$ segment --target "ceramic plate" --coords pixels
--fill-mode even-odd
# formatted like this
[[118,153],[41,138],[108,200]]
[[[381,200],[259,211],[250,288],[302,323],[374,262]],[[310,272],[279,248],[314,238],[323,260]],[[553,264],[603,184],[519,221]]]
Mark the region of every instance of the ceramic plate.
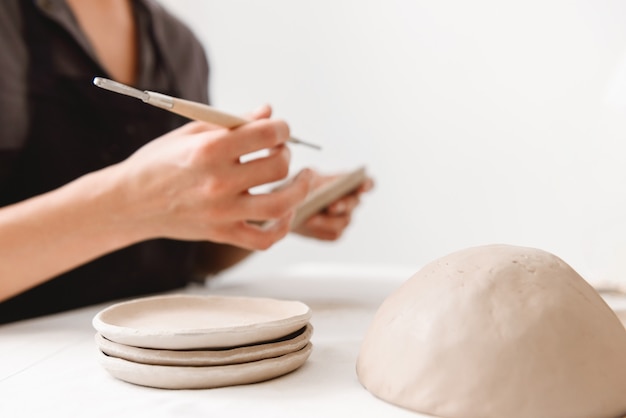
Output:
[[303,302],[263,298],[216,296],[178,295],[168,295],[142,298],[116,304],[99,312],[93,319],[93,327],[107,339],[122,344],[146,348],[180,350],[233,347],[271,341],[288,335],[304,327],[311,317],[311,309]]
[[309,324],[303,328],[283,338],[262,344],[243,346],[229,349],[213,350],[164,350],[140,348],[121,344],[108,340],[98,333],[95,337],[97,346],[107,355],[139,363],[157,365],[190,366],[213,366],[246,363],[280,356],[301,350],[310,340],[313,330],[313,326]]
[[139,385],[167,389],[205,389],[261,382],[284,375],[295,370],[304,364],[312,352],[312,346],[309,342],[303,349],[283,356],[251,362],[234,365],[195,367],[152,365],[131,362],[126,360],[108,356],[100,351],[98,353],[101,364],[112,376],[127,382]]

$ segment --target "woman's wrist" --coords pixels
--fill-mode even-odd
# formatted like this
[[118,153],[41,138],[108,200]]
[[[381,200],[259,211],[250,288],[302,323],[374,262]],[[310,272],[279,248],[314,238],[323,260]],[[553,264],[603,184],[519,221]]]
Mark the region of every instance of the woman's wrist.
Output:
[[108,251],[115,250],[154,237],[142,216],[142,198],[130,189],[123,162],[86,175],[76,180],[73,184],[68,184],[67,188],[76,187],[70,194],[79,194],[83,196],[76,204],[76,210],[83,213],[82,223],[86,230],[90,230],[100,238],[103,247],[108,247]]

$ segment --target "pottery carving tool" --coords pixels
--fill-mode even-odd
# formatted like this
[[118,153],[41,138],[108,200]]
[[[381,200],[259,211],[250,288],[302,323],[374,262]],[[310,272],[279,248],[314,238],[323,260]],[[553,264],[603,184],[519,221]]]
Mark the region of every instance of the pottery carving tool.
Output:
[[[118,93],[139,99],[146,103],[169,111],[191,119],[215,124],[227,128],[235,128],[250,122],[250,120],[224,112],[204,104],[170,96],[156,92],[150,91],[143,91],[109,79],[98,77],[93,78],[93,84],[101,88]],[[292,143],[304,145],[316,149],[321,150],[320,146],[315,144],[291,137],[288,141]]]

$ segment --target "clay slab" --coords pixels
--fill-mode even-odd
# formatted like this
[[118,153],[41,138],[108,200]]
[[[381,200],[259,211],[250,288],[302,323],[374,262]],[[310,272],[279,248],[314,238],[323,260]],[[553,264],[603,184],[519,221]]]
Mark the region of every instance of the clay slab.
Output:
[[310,308],[302,302],[264,298],[186,295],[168,295],[142,298],[115,304],[99,312],[92,320],[94,328],[107,339],[121,344],[146,348],[180,350],[233,347],[252,344],[274,340],[290,334],[304,327],[312,316]]
[[308,358],[312,350],[312,346],[309,342],[303,349],[283,356],[251,362],[233,365],[198,367],[151,365],[136,363],[109,356],[98,350],[99,361],[108,372],[114,377],[127,382],[139,385],[165,389],[205,389],[255,383],[275,378],[291,372],[302,366]]
[[216,366],[232,364],[238,364],[277,357],[301,350],[308,343],[313,332],[313,326],[309,324],[307,326],[281,339],[262,344],[251,345],[219,350],[167,350],[149,349],[124,345],[108,340],[97,332],[95,338],[98,348],[107,355],[143,364],[179,366]]
[[356,189],[367,178],[365,166],[359,168],[339,176],[327,184],[313,191],[298,208],[291,226],[292,229],[296,228],[312,215],[323,209],[331,203]]

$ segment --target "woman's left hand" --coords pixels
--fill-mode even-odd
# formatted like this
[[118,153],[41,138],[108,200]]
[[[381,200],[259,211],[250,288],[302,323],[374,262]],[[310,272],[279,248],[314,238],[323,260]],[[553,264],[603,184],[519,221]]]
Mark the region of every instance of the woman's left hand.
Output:
[[[338,199],[323,210],[312,216],[292,231],[298,234],[306,237],[329,241],[333,241],[339,239],[350,223],[354,209],[359,205],[361,195],[369,191],[373,188],[374,184],[373,180],[368,177],[355,191]],[[335,179],[338,176],[326,176],[315,173],[312,182],[312,191]]]

